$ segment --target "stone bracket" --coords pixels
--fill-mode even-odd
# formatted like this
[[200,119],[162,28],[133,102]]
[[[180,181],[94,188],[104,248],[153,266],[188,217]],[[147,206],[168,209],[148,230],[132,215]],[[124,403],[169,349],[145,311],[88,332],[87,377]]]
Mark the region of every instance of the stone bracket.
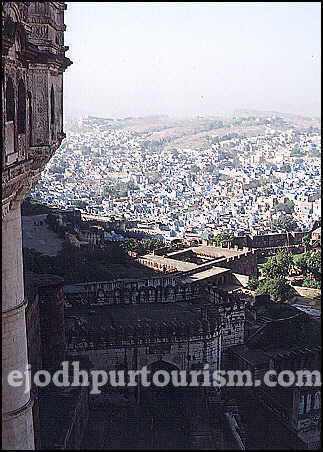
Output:
[[7,317],[18,314],[20,312],[25,309],[28,303],[28,301],[26,297],[22,302],[12,308],[8,309],[9,310],[2,311],[2,317]]
[[23,414],[24,412],[32,409],[34,401],[32,400],[34,399],[29,398],[28,402],[21,407],[19,409],[7,412],[2,413],[2,419],[5,420],[3,421],[10,420]]

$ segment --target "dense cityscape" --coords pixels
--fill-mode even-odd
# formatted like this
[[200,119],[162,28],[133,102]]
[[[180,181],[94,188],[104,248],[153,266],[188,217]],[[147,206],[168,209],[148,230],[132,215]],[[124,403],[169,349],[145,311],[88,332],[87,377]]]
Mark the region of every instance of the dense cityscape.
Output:
[[80,208],[83,212],[104,216],[123,216],[126,220],[135,222],[140,226],[152,229],[163,239],[183,238],[184,232],[190,230],[204,238],[213,233],[228,232],[235,235],[308,230],[320,216],[321,207],[320,186],[320,162],[321,140],[318,120],[295,121],[275,115],[262,115],[227,119],[199,118],[175,122],[163,117],[116,120],[100,118],[89,118],[67,125],[67,137],[47,167],[33,193],[35,198],[54,206],[64,208]]

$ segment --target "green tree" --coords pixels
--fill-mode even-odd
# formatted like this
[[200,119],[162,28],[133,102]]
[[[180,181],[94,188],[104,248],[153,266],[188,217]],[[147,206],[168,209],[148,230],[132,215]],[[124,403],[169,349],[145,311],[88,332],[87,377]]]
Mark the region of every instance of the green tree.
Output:
[[310,246],[311,239],[310,235],[307,235],[302,238],[302,244],[307,252],[308,248],[309,250],[309,244]]
[[288,214],[284,214],[279,217],[279,218],[274,220],[272,224],[274,228],[284,232],[299,231],[299,227],[296,220],[294,219],[292,215]]
[[282,278],[286,276],[291,274],[293,266],[293,257],[291,253],[285,251],[281,251],[274,256],[270,257],[265,263],[261,265],[261,269],[262,275],[266,278]]
[[270,186],[268,187],[264,187],[263,190],[263,195],[266,196],[270,196],[274,194],[274,189]]
[[247,287],[247,289],[254,291],[258,288],[259,284],[259,280],[257,278],[253,278],[249,280],[246,287]]
[[294,149],[291,150],[291,157],[295,157],[302,156],[304,153],[299,147],[298,145],[295,145]]
[[306,251],[303,253],[294,256],[293,259],[295,267],[299,269],[302,273],[304,275],[310,278],[314,279],[318,281],[321,279],[321,250],[315,250],[313,251]]
[[255,189],[261,186],[261,183],[259,179],[254,179],[249,182],[248,187],[250,189]]
[[129,190],[133,190],[137,188],[136,187],[132,181],[131,181],[127,183],[123,182],[119,182],[113,185],[112,185],[105,187],[104,191],[104,195],[110,195],[116,197],[126,197],[128,193]]
[[297,294],[296,290],[291,286],[285,278],[280,277],[278,278],[272,278],[264,280],[261,280],[256,290],[256,295],[261,295],[265,294],[269,295],[272,300],[276,302],[282,302],[286,301],[291,298]]
[[220,246],[224,246],[233,241],[234,235],[229,233],[220,233],[213,237],[208,240],[208,244],[211,245]]
[[294,255],[293,258],[293,262],[296,269],[305,274],[306,274],[307,270],[307,253],[305,252],[303,253]]
[[149,252],[155,249],[160,248],[164,245],[162,241],[161,240],[152,238],[153,239],[144,240],[130,239],[126,240],[122,243],[122,247],[127,251],[133,251],[142,254]]
[[290,201],[289,199],[282,203],[278,203],[275,207],[275,210],[278,212],[283,212],[286,214],[290,214],[294,213],[294,210],[295,204],[291,199]]
[[209,173],[213,174],[212,173],[216,172],[217,168],[216,166],[210,163],[209,162],[206,166],[205,164],[204,170],[205,172]]
[[321,278],[321,252],[320,250],[317,250],[310,252],[308,257],[307,260],[308,271],[315,279],[320,280]]
[[321,281],[318,281],[314,279],[310,278],[305,278],[303,281],[302,286],[304,287],[316,289],[321,289]]

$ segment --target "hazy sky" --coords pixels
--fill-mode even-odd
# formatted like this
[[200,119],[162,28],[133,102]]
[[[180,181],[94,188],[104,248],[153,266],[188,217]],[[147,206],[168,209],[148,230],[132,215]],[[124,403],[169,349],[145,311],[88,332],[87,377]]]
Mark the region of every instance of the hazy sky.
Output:
[[110,117],[141,116],[152,114],[168,114],[172,116],[187,116],[199,114],[215,114],[243,108],[297,113],[320,114],[321,53],[320,38],[321,26],[320,3],[231,2],[227,3],[213,2],[165,2],[67,2],[65,44],[71,48],[66,55],[75,63],[65,71],[65,114],[89,114]]

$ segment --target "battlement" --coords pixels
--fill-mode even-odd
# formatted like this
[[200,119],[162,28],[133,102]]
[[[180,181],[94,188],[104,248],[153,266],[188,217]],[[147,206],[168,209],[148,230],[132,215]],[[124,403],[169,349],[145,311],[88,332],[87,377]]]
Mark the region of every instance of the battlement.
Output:
[[303,237],[304,237],[310,233],[310,231],[300,232],[294,232],[279,233],[275,233],[258,235],[252,235],[238,236],[233,238],[232,244],[234,248],[245,249],[245,248],[252,249],[267,248],[271,248],[283,246],[294,246],[301,245]]
[[126,325],[119,325],[116,327],[112,325],[108,325],[99,332],[87,329],[86,325],[80,328],[75,318],[67,317],[67,322],[69,326],[68,350],[71,351],[103,349],[107,347],[134,346],[146,345],[171,344],[179,342],[186,342],[188,339],[192,341],[203,340],[209,340],[218,336],[221,332],[222,325],[220,320],[204,321],[197,320],[188,322],[180,321],[146,322],[146,321],[130,323]]

